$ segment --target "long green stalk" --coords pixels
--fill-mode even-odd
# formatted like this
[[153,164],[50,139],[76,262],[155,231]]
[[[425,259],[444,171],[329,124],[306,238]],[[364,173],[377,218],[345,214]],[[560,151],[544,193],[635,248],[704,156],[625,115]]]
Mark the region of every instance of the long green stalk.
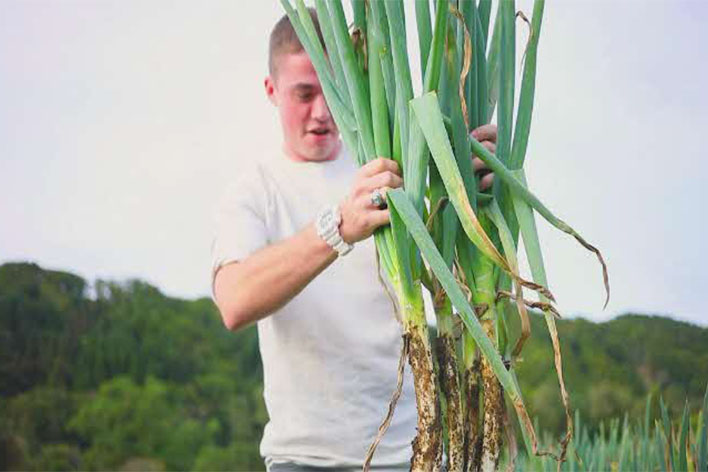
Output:
[[[385,84],[383,79],[382,56],[386,54],[383,34],[380,24],[375,21],[371,14],[364,18],[368,22],[366,26],[368,50],[368,70],[370,101],[370,105],[373,128],[375,152],[376,156],[391,156],[392,149],[391,144],[388,107],[386,99]],[[399,274],[402,270],[395,255],[395,246],[396,242],[390,226],[384,226],[374,233],[378,251],[388,275],[396,284],[400,284]],[[399,245],[406,246],[407,238],[402,238],[398,241]]]
[[530,442],[530,449],[536,454],[537,444],[535,431],[524,405],[520,391],[515,383],[492,342],[486,334],[452,273],[448,268],[435,246],[417,212],[403,190],[396,189],[387,193],[389,201],[395,209],[438,279],[446,291],[452,303],[466,328],[474,338],[477,345],[489,362],[492,369],[507,393],[523,425]]
[[[366,156],[367,161],[374,158],[376,153],[374,147],[370,105],[366,97],[366,88],[364,80],[357,65],[357,60],[352,43],[349,37],[346,20],[341,3],[335,0],[328,0],[328,6],[332,21],[332,27],[343,68],[345,73],[345,77],[349,91],[357,124],[357,128]],[[303,0],[297,0],[300,4]]]
[[430,0],[415,0],[415,10],[419,44],[420,56],[420,65],[423,76],[425,76],[425,72],[430,49],[430,45],[432,40],[432,33],[430,11]]
[[500,90],[498,102],[498,133],[495,156],[507,167],[510,158],[514,103],[515,63],[515,32],[514,21],[515,17],[514,0],[500,0],[500,14],[498,19],[501,23],[499,59],[500,60],[499,71]]
[[[500,239],[503,246],[505,256],[509,265],[515,272],[519,273],[519,266],[516,254],[517,250],[511,231],[496,201],[493,201],[488,205],[484,207],[485,213],[497,228]],[[522,285],[516,280],[514,281],[515,289],[516,305],[518,309],[518,313],[521,319],[521,332],[516,344],[511,354],[513,358],[518,357],[522,349],[524,344],[530,335],[530,323],[527,310],[524,302]],[[505,351],[500,344],[500,352],[504,353]],[[499,318],[504,319],[501,312]]]
[[[519,104],[509,165],[522,185],[527,186],[524,172],[522,168],[526,152],[533,108],[537,54],[545,0],[536,0],[534,6],[530,37],[527,45]],[[547,278],[534,217],[531,207],[515,194],[511,194],[511,201],[515,216],[522,234],[533,281],[544,286],[548,286]],[[554,363],[566,417],[566,433],[561,442],[560,462],[565,459],[567,447],[573,435],[573,422],[571,416],[569,396],[565,386],[562,365],[562,357],[559,339],[554,317],[549,309],[544,309],[544,316],[552,343],[554,355]],[[547,303],[551,301],[542,296],[541,302]]]
[[[413,443],[413,455],[411,459],[411,470],[440,470],[442,455],[442,431],[440,421],[439,399],[434,374],[432,355],[424,309],[420,280],[412,278],[410,270],[405,270],[404,274],[407,280],[402,286],[399,296],[402,306],[402,314],[405,336],[410,346],[409,353],[409,361],[412,370],[418,416],[417,433]],[[400,237],[410,230],[395,206],[389,204],[393,232]],[[405,267],[411,268],[410,253],[400,246],[396,246],[400,261],[409,263]],[[390,202],[391,191],[387,193]]]
[[369,2],[369,14],[374,25],[376,25],[376,31],[381,34],[381,43],[382,49],[378,51],[381,62],[384,85],[389,114],[389,124],[391,127],[391,132],[393,135],[393,130],[395,118],[396,98],[396,84],[388,24],[385,8],[380,2]]
[[532,193],[518,180],[506,166],[502,163],[480,143],[472,137],[470,137],[471,148],[475,155],[479,156],[498,178],[508,185],[509,189],[516,194],[536,211],[553,226],[562,231],[574,237],[585,248],[595,253],[602,267],[603,278],[607,295],[605,307],[609,300],[609,285],[606,265],[599,250],[585,241],[573,228],[563,221],[558,218]]
[[[480,0],[478,7],[480,22],[482,27],[481,31],[485,44],[488,36],[491,5],[491,0]],[[484,53],[487,51],[481,51]]]
[[493,114],[497,104],[499,92],[499,83],[500,85],[499,75],[501,39],[502,22],[500,18],[501,7],[498,7],[494,24],[495,24],[491,40],[488,47],[487,64],[488,103],[488,120]]
[[680,427],[676,455],[677,470],[681,471],[683,470],[687,470],[687,459],[686,455],[687,449],[688,421],[688,402],[686,401],[683,412]]
[[460,382],[458,375],[459,367],[455,344],[453,311],[451,302],[442,290],[434,296],[434,307],[437,323],[437,333],[435,354],[437,359],[441,394],[444,398],[446,407],[444,418],[447,429],[448,444],[447,449],[447,460],[445,470],[452,472],[462,472],[464,468],[464,416]]
[[523,285],[540,291],[552,298],[551,294],[545,289],[522,279],[519,274],[512,271],[507,262],[502,256],[482,228],[467,198],[466,190],[461,176],[455,162],[455,158],[444,126],[442,115],[438,106],[434,91],[412,100],[412,107],[427,142],[428,146],[443,180],[449,197],[457,212],[460,222],[466,233],[475,246],[494,262],[498,266]]
[[[474,450],[474,457],[470,457],[469,461],[474,461],[483,470],[494,470],[497,466],[501,451],[503,399],[502,388],[487,357],[483,356],[480,363],[480,380],[483,387],[483,401],[480,415],[482,420],[478,442],[478,450]],[[472,296],[477,315],[480,319],[487,335],[494,342],[495,350],[503,356],[501,337],[502,331],[499,327],[498,322],[501,314],[496,310],[496,285],[495,266],[491,259],[478,252],[472,261],[472,270],[475,286]],[[486,213],[480,213],[479,218],[481,227],[488,233],[492,230],[491,222]]]
[[[452,305],[445,292],[436,279],[432,278],[432,285],[433,306],[437,323],[437,336],[435,342],[435,357],[437,361],[441,400],[441,404],[445,405],[443,419],[447,429],[447,461],[445,467],[447,471],[464,472],[465,457],[464,452],[464,416],[460,382],[458,375],[460,370],[457,354]],[[448,267],[452,269],[454,258],[454,246],[458,223],[454,209],[449,205],[442,181],[434,165],[430,169],[430,178],[429,195],[431,210],[427,225],[436,245]]]
[[371,116],[372,120],[375,151],[376,156],[391,156],[391,142],[388,110],[381,57],[386,54],[383,36],[379,26],[370,15],[367,30],[368,69]]
[[666,461],[670,466],[670,470],[675,470],[674,449],[674,444],[671,425],[669,418],[668,412],[662,398],[660,398],[660,407],[665,438],[668,447],[666,449]]
[[703,403],[702,418],[703,422],[702,426],[702,430],[700,434],[700,441],[699,443],[700,453],[698,457],[698,470],[708,470],[708,385],[707,385]]
[[[478,109],[477,114],[479,118],[479,125],[489,123],[491,116],[489,109],[489,88],[487,80],[487,61],[486,56],[487,34],[486,27],[483,22],[482,16],[484,13],[481,9],[485,6],[480,1],[480,6],[475,17],[476,23],[474,40],[474,47],[475,67],[478,85],[477,90],[477,105]],[[488,22],[489,11],[486,11],[487,17],[486,21]]]
[[[516,40],[515,29],[515,0],[501,0],[499,7],[500,11],[501,31],[500,38],[499,97],[497,114],[498,124],[498,136],[495,155],[508,169],[511,158],[511,149],[513,132],[512,127],[513,123],[515,82],[515,44]],[[515,241],[518,234],[518,223],[515,216],[508,187],[502,179],[495,179],[493,186],[493,193]],[[502,280],[507,290],[510,281]]]
[[[405,186],[420,214],[423,213],[425,189],[425,183],[429,157],[429,153],[425,145],[425,140],[417,123],[409,121],[409,148],[408,159],[406,163]],[[444,44],[447,31],[447,14],[437,14],[432,43],[426,66],[423,87],[426,92],[437,89],[440,77],[444,51]],[[436,0],[436,11],[445,13],[447,0]]]
[[[533,281],[544,286],[548,286],[548,282],[534,216],[531,207],[517,195],[512,195],[513,203],[523,240],[529,266],[531,270]],[[563,375],[561,347],[554,316],[549,309],[544,309],[543,313],[552,343],[554,355],[554,363],[556,371],[561,395],[561,399],[564,406],[566,417],[566,435],[562,441],[561,458],[564,457],[566,447],[573,435],[573,426],[570,409],[570,401]],[[526,180],[523,170],[518,170],[516,174],[518,179],[526,186]],[[549,299],[541,296],[541,302],[550,303]]]
[[351,100],[346,83],[344,71],[338,52],[334,35],[331,25],[329,11],[324,0],[315,0],[316,11],[326,48],[328,53],[327,55],[333,71],[337,89],[342,95],[342,100],[351,108]]
[[[402,4],[400,0],[382,1],[385,8],[385,13],[388,24],[396,88],[395,119],[400,134],[399,149],[403,151],[408,149],[409,120],[408,113],[408,101],[413,98],[413,92],[408,59],[406,40],[406,31]],[[405,172],[407,168],[406,156],[402,155],[402,168]],[[378,2],[372,2],[373,9],[380,8]]]
[[513,143],[508,168],[514,170],[522,168],[524,161],[528,144],[535,92],[535,84],[537,57],[545,0],[535,0],[534,5],[530,37],[525,52],[525,57],[518,111],[514,131]]

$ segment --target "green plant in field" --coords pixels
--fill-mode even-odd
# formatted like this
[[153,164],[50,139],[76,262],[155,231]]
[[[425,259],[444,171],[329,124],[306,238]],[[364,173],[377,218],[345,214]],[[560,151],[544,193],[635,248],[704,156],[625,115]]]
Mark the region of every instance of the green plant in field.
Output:
[[[563,378],[560,346],[555,325],[554,297],[549,290],[535,222],[535,213],[594,252],[601,262],[608,299],[609,291],[606,268],[599,251],[555,215],[528,188],[523,168],[532,118],[537,52],[545,0],[535,0],[524,59],[519,104],[514,104],[516,81],[516,17],[514,0],[500,0],[490,39],[491,0],[436,0],[433,16],[429,0],[416,0],[415,7],[422,71],[422,95],[414,97],[406,39],[412,20],[406,20],[402,0],[352,0],[353,28],[351,32],[340,0],[315,0],[315,5],[325,44],[319,41],[310,13],[302,0],[280,0],[318,74],[328,104],[346,146],[361,166],[378,156],[392,157],[403,171],[405,187],[387,192],[392,224],[374,233],[380,265],[394,286],[404,330],[404,353],[412,367],[418,412],[418,432],[413,445],[412,470],[440,470],[443,447],[447,448],[447,470],[493,470],[498,467],[504,430],[511,450],[517,449],[503,397],[507,395],[519,421],[526,449],[539,456],[551,455],[562,464],[573,426]],[[567,419],[567,431],[557,454],[541,451],[516,379],[515,363],[529,334],[528,305],[543,310],[553,346],[558,379]],[[474,128],[489,122],[496,108],[499,138],[494,155],[469,134]],[[423,285],[433,294],[439,328],[434,357],[423,307]],[[470,158],[473,152],[497,175],[490,193],[480,193]],[[516,341],[510,339],[506,309],[507,299],[513,301],[523,328]],[[518,253],[519,238],[523,239],[533,281],[526,280],[519,272]],[[386,419],[366,459],[367,466],[390,417]],[[523,289],[538,292],[539,301],[526,300]],[[435,376],[435,359],[441,376],[439,392]],[[461,341],[456,335],[456,326],[462,325]]]
[[[582,423],[579,413],[576,410],[574,426],[576,434],[569,445],[567,461],[561,465],[561,470],[571,472],[583,470],[592,471],[616,470],[621,471],[679,471],[704,472],[708,469],[708,387],[702,405],[693,416],[687,403],[680,417],[671,419],[662,398],[659,399],[659,417],[652,420],[652,411],[657,412],[657,407],[652,408],[652,396],[647,397],[644,418],[632,424],[626,416],[621,422],[619,418],[610,421],[608,429],[601,423],[599,430],[592,433],[587,425]],[[515,470],[527,470],[534,459],[525,455],[518,458],[515,465]],[[536,461],[537,469],[550,472],[556,467],[552,460],[543,458],[540,462]],[[503,462],[509,462],[506,456]]]

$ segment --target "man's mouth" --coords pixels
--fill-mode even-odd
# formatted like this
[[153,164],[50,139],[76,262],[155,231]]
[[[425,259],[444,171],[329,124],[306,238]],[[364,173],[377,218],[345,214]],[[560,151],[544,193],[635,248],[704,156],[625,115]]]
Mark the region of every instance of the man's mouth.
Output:
[[316,128],[308,131],[311,133],[320,136],[328,134],[331,131],[327,128]]

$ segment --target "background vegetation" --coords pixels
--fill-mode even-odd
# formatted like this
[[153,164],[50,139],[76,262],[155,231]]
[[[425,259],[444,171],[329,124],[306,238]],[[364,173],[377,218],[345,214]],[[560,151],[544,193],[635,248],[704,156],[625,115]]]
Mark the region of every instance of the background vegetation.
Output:
[[[96,280],[90,297],[87,282],[72,273],[45,270],[31,263],[13,263],[0,266],[0,469],[54,470],[101,469],[144,470],[251,470],[263,468],[257,446],[267,417],[262,398],[262,375],[255,327],[234,334],[225,330],[210,298],[189,301],[165,296],[156,288],[135,279],[122,283]],[[662,394],[672,416],[681,416],[686,398],[695,408],[701,405],[708,378],[708,329],[669,319],[632,314],[599,325],[582,319],[563,320],[558,327],[563,348],[565,376],[574,408],[579,410],[589,435],[598,430],[601,421],[626,415],[633,422],[644,417],[647,393]],[[519,370],[520,382],[531,411],[538,418],[541,428],[552,434],[563,431],[563,415],[552,365],[552,353],[542,317],[534,316],[532,334]]]

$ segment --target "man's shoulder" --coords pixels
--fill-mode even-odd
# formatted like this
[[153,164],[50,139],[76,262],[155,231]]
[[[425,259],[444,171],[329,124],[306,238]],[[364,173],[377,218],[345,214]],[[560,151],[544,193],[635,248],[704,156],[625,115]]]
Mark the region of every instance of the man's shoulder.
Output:
[[231,174],[221,186],[218,192],[218,198],[215,204],[215,210],[217,214],[226,210],[240,206],[245,206],[253,208],[259,208],[264,206],[263,203],[267,197],[267,185],[262,165],[257,162],[250,162],[248,163],[241,163],[233,170]]
[[262,188],[265,184],[266,176],[269,172],[268,165],[260,161],[248,161],[250,162],[239,163],[233,172],[232,176],[226,180],[223,188],[226,193],[233,192],[242,192],[254,189]]

